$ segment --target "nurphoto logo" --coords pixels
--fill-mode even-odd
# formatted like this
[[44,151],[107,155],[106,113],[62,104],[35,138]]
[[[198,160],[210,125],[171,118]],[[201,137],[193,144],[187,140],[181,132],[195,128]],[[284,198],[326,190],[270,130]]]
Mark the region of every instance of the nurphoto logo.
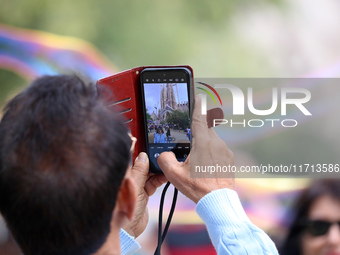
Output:
[[[223,106],[221,98],[216,89],[222,90],[227,90],[231,93],[232,99],[232,112],[233,116],[240,116],[245,115],[245,105],[251,114],[258,116],[267,116],[266,118],[258,118],[238,120],[236,121],[232,119],[213,119],[213,126],[222,125],[228,125],[231,127],[261,127],[265,125],[270,125],[273,127],[278,124],[284,127],[294,127],[298,125],[297,119],[288,119],[284,118],[287,114],[287,106],[290,105],[297,108],[303,115],[310,116],[312,115],[310,111],[304,105],[311,100],[311,92],[305,88],[291,87],[280,87],[282,88],[273,87],[271,95],[271,106],[266,109],[258,109],[254,106],[253,93],[253,88],[249,87],[248,86],[246,96],[244,93],[239,87],[231,84],[216,84],[213,86],[201,82],[197,82],[207,88],[196,87],[199,89],[207,93],[213,100],[216,106],[217,102],[213,94],[208,90],[206,88],[210,89],[217,97],[219,99],[221,106]],[[207,115],[207,95],[202,93],[202,102],[201,111],[202,115]],[[268,118],[268,115],[275,114],[281,116],[281,118]]]

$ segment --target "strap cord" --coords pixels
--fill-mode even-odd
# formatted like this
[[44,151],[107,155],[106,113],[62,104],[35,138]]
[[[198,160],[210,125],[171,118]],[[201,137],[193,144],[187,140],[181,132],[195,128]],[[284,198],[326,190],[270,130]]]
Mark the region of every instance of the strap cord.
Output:
[[175,187],[174,192],[174,194],[172,203],[168,218],[164,229],[163,234],[162,233],[162,226],[163,210],[165,195],[169,186],[170,186],[170,182],[167,182],[162,192],[160,204],[158,228],[158,242],[157,247],[155,251],[154,255],[160,255],[161,253],[161,246],[165,238],[169,228],[173,215],[176,206],[178,191]]

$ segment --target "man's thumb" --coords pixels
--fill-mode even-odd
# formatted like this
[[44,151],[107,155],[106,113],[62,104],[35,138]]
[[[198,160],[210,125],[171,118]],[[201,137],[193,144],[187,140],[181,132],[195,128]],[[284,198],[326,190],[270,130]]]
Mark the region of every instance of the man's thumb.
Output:
[[145,180],[147,176],[149,168],[149,162],[147,154],[143,152],[141,152],[136,159],[133,166],[132,167],[132,173],[134,176],[136,175],[140,177],[144,177]]
[[178,164],[179,164],[178,160],[176,158],[175,154],[172,152],[165,152],[161,153],[157,160],[158,164],[162,171],[166,174],[172,169],[176,169]]

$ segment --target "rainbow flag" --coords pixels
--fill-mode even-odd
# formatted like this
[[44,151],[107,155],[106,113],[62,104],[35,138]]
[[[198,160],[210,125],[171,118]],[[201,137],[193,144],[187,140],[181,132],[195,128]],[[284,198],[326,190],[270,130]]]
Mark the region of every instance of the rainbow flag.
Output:
[[0,24],[0,68],[9,70],[19,75],[28,80],[30,80],[42,75],[50,75],[62,73],[76,73],[84,75],[91,79],[96,80],[117,72],[118,68],[114,66],[111,62],[92,45],[86,41],[76,38],[57,35],[45,32],[26,29],[17,28],[2,24]]

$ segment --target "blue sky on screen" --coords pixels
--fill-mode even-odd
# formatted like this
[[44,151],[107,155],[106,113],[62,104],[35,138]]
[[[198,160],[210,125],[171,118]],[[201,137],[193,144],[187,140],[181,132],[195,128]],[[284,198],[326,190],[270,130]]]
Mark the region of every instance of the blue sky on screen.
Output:
[[[151,113],[156,110],[155,107],[158,107],[159,110],[161,106],[160,99],[160,95],[163,83],[145,83],[144,86],[144,90],[146,105],[147,111],[148,109],[149,114],[153,114]],[[187,85],[186,83],[177,83],[177,86],[179,99],[178,101],[176,87],[174,87],[174,90],[177,103],[182,102],[187,102],[188,100]]]

